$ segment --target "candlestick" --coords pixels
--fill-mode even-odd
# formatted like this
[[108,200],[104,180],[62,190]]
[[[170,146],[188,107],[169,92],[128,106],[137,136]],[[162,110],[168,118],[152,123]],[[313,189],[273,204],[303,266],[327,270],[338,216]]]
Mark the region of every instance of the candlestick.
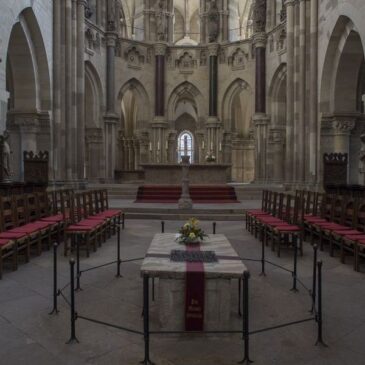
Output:
[[157,145],[157,149],[159,152],[160,148],[160,143],[158,140]]
[[222,144],[220,141],[219,146],[219,150],[221,153],[222,149]]
[[203,151],[205,148],[205,143],[203,139],[202,143],[202,147],[201,147]]
[[213,151],[213,142],[211,142],[211,151]]
[[152,142],[149,142],[149,151],[152,152]]

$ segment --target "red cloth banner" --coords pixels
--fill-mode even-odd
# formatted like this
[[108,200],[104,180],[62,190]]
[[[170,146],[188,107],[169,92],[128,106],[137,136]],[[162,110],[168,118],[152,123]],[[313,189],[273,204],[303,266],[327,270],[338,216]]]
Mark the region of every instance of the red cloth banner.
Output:
[[[204,263],[200,262],[186,262],[186,288],[185,311],[185,331],[203,331],[204,327],[204,310],[205,288]],[[200,245],[186,245],[186,251],[200,251]]]

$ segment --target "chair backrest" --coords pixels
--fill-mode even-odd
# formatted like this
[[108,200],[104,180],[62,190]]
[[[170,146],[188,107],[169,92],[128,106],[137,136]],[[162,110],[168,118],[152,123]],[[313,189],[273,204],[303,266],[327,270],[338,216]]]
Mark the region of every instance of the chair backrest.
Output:
[[39,213],[39,209],[37,195],[35,194],[25,194],[25,206],[26,218],[26,222],[33,222],[39,219],[40,217]]
[[356,223],[356,216],[357,208],[357,203],[358,202],[353,199],[348,199],[344,204],[343,224],[350,227],[355,227]]
[[1,196],[0,194],[0,231],[4,232],[2,231],[16,227],[15,218],[15,212],[14,201],[13,196],[9,195],[10,196]]
[[361,199],[361,203],[360,201],[357,210],[356,208],[355,219],[355,228],[363,232],[365,231],[365,201]]
[[332,210],[331,221],[335,222],[336,223],[341,223],[342,225],[344,218],[344,199],[338,196],[334,196],[333,199],[333,205]]
[[53,214],[53,208],[50,206],[49,195],[47,192],[42,192],[44,193],[37,193],[37,197],[38,209],[39,218],[42,218],[47,217]]
[[28,220],[27,201],[26,196],[22,194],[20,195],[13,195],[14,207],[14,218],[15,224],[17,227],[26,224]]

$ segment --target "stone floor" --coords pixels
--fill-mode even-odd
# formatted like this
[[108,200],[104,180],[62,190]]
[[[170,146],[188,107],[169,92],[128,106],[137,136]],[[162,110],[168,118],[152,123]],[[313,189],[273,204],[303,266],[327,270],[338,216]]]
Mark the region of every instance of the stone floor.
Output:
[[[60,297],[60,314],[52,316],[48,315],[52,305],[52,252],[44,252],[41,257],[33,258],[29,264],[21,264],[17,272],[6,272],[0,284],[0,364],[39,364],[118,364],[127,365],[138,364],[143,358],[143,337],[81,320],[77,320],[77,334],[80,344],[65,345],[69,337],[69,314],[67,306]],[[316,347],[316,325],[311,322],[251,336],[251,358],[259,365],[290,364],[300,365],[339,364],[359,365],[365,363],[365,313],[364,309],[365,287],[365,274],[353,272],[350,260],[345,266],[325,252],[319,254],[324,263],[324,338],[329,348]],[[84,273],[82,277],[82,291],[76,294],[77,311],[82,315],[140,330],[142,330],[142,282],[139,274],[140,262],[123,264],[122,270],[123,278],[115,278],[115,266]],[[247,265],[251,272],[250,303],[251,330],[309,317],[310,299],[303,287],[296,295],[290,291],[292,280],[289,274],[274,267],[267,267],[267,277],[259,276],[261,265],[247,261]],[[239,335],[220,337],[201,337],[191,336],[153,337],[151,341],[151,358],[158,365],[222,365],[235,364],[242,359],[243,343]],[[122,234],[122,258],[143,257],[153,236],[160,228],[160,222],[149,220],[129,220]],[[243,229],[243,224],[238,222],[218,222],[217,231],[226,235],[242,257],[258,258],[260,254],[260,244]],[[81,259],[83,269],[115,259],[116,239],[111,239],[87,259]],[[299,259],[299,275],[308,286],[311,282],[312,250],[307,243],[303,257]],[[232,289],[232,328],[241,328],[241,321],[237,314],[237,292],[235,284]],[[61,257],[59,261],[59,273],[60,287],[69,281],[68,259]],[[291,269],[292,253],[284,251],[280,259],[269,250],[267,258]],[[154,302],[151,311],[152,328],[156,328],[158,303]],[[166,222],[166,231],[175,232],[182,222],[175,221]],[[206,232],[212,229],[211,222],[201,222]]]

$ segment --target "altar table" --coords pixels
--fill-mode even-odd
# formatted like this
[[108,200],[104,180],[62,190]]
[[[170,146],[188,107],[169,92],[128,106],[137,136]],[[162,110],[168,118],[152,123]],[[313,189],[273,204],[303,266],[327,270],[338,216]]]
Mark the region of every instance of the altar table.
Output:
[[[155,235],[152,241],[141,267],[141,275],[147,274],[150,278],[158,278],[158,299],[159,322],[161,330],[184,331],[185,309],[185,288],[186,262],[175,262],[170,260],[171,250],[185,250],[185,246],[176,241],[177,234],[166,233]],[[226,237],[222,233],[206,237],[200,246],[200,251],[214,251],[218,261],[211,263],[204,263],[205,289],[204,297],[205,299],[204,330],[220,330],[229,329],[230,325],[232,283],[232,279],[240,279],[247,269]]]

